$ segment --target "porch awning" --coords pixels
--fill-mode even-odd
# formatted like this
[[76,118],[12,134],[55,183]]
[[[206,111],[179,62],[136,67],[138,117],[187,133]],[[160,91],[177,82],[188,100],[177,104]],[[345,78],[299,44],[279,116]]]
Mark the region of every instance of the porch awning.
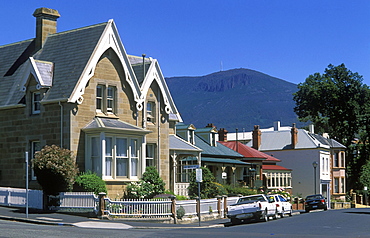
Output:
[[[218,163],[226,164],[243,165],[249,165],[252,163],[244,162],[239,160],[223,158],[219,158],[205,157],[201,157],[201,162],[205,162]],[[193,157],[189,157],[183,160],[192,161],[197,159]]]

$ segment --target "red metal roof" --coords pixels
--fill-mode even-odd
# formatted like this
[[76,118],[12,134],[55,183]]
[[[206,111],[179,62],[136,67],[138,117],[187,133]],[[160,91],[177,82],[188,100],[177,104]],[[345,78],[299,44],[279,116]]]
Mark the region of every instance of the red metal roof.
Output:
[[262,165],[262,170],[282,170],[291,171],[291,169],[288,169],[284,167],[277,165]]
[[269,155],[259,151],[246,145],[239,142],[233,141],[224,142],[222,141],[218,141],[218,142],[235,151],[241,154],[246,158],[252,158],[261,159],[265,159],[264,161],[275,162],[279,162],[282,161]]

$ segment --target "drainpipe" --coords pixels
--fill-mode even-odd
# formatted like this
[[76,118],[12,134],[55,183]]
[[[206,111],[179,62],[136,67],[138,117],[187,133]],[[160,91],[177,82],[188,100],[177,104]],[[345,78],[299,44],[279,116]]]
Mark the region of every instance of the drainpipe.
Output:
[[157,116],[157,122],[158,138],[157,155],[158,160],[157,165],[158,163],[158,170],[161,175],[160,166],[160,140],[161,142],[160,133],[160,125],[161,121],[160,118],[160,114],[161,102],[160,104],[161,98],[161,94],[159,86],[158,89],[158,99]]
[[61,102],[62,101],[59,101],[60,111],[60,145],[62,149],[63,147],[63,106]]

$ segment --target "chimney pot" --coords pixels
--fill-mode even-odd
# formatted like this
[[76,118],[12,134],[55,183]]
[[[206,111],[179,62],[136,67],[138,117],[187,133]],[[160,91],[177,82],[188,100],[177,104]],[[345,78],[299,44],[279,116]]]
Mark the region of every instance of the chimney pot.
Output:
[[34,17],[36,17],[36,37],[35,41],[36,45],[36,50],[42,49],[41,48],[49,34],[55,34],[57,30],[56,25],[57,27],[57,20],[60,16],[59,12],[56,10],[48,8],[37,8],[33,14]]

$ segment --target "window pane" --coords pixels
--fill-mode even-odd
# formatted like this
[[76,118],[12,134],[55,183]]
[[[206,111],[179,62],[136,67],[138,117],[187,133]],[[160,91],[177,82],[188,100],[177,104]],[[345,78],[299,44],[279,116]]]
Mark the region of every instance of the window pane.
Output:
[[98,85],[96,89],[96,108],[100,110],[102,109],[102,104],[103,94],[103,90],[102,86]]
[[92,137],[91,140],[91,147],[92,151],[91,151],[92,156],[98,156],[99,154],[99,138],[95,137]]
[[114,102],[114,87],[108,87],[107,90],[107,111],[109,112],[113,112]]
[[105,162],[106,168],[105,175],[108,176],[112,176],[112,157],[107,157],[105,158],[106,160],[106,164]]
[[117,138],[117,143],[116,141],[117,145],[117,156],[123,157],[127,157],[127,139],[125,138]]
[[137,157],[137,140],[135,139],[131,139],[131,157]]
[[137,176],[138,163],[138,159],[136,158],[131,158],[131,176]]
[[112,148],[113,150],[112,145],[112,139],[111,137],[107,137],[105,140],[106,142],[106,151],[105,155],[108,156],[112,156]]
[[127,166],[128,168],[127,161],[129,159],[124,158],[118,158],[117,161],[117,176],[127,176]]

